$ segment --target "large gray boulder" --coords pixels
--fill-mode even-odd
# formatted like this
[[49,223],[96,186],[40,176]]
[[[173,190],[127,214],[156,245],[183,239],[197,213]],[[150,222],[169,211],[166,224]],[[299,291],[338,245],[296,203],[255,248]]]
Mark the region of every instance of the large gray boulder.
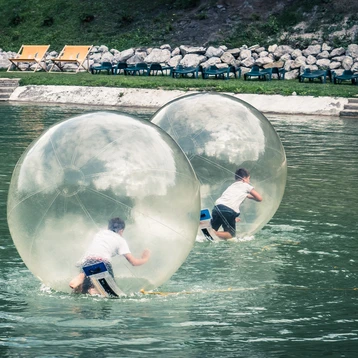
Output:
[[180,48],[181,54],[185,57],[186,55],[193,54],[200,55],[204,55],[206,51],[206,48],[202,47],[198,47],[190,46],[181,45]]
[[181,65],[184,67],[196,67],[207,60],[207,57],[203,56],[204,55],[192,54],[188,54],[184,56],[180,62],[180,66]]
[[93,60],[95,64],[96,63],[100,63],[101,62],[102,54],[101,52],[95,52],[97,53],[92,53],[94,54],[90,55],[90,60]]
[[260,66],[263,66],[274,62],[272,58],[268,56],[264,57],[260,57],[257,59],[256,60],[256,64]]
[[339,47],[341,48],[336,48],[331,51],[330,55],[331,59],[332,57],[344,55],[346,51],[345,50],[343,47]]
[[137,52],[139,53],[136,53],[126,61],[128,65],[135,65],[135,64],[144,62],[145,54],[146,53],[141,52]]
[[[287,71],[291,71],[291,66],[294,61],[292,60],[286,60],[284,63],[284,69]],[[285,77],[286,79],[286,74]]]
[[172,50],[172,49],[170,45],[168,44],[164,44],[160,46],[160,49],[165,50],[173,51]]
[[265,50],[265,47],[258,47],[260,48],[256,48],[254,51],[259,54],[260,54],[264,51],[268,52]]
[[318,59],[316,63],[319,69],[325,69],[329,68],[331,61],[328,59]]
[[294,60],[299,57],[302,56],[302,51],[300,49],[296,49],[290,54],[292,58],[293,60],[294,58]]
[[[283,54],[278,60],[281,61],[286,62],[284,61],[292,60],[292,58],[290,54],[288,53]],[[274,54],[270,53],[271,56],[275,57]]]
[[183,58],[181,54],[174,56],[168,61],[168,65],[172,67],[177,67],[182,59]]
[[354,63],[351,68],[351,71],[356,72],[358,72],[358,62],[354,62]]
[[107,46],[103,45],[102,45],[98,47],[97,51],[100,52],[104,53],[109,51],[109,48]]
[[[201,64],[203,68],[207,68],[211,66],[217,66],[222,63],[219,57],[210,57],[208,60],[202,63]],[[227,66],[226,63],[225,65]]]
[[322,51],[331,51],[332,49],[333,48],[326,43],[323,43],[322,46]]
[[268,48],[268,52],[273,53],[275,52],[278,46],[277,44],[273,44],[275,45],[270,45]]
[[107,51],[105,53],[104,51],[101,58],[101,62],[109,62],[113,63],[114,61],[114,56],[111,52]]
[[115,49],[111,49],[110,51],[115,57],[116,54],[120,54],[120,51],[119,51]]
[[311,45],[306,48],[308,49],[303,50],[302,53],[304,56],[315,55],[319,54],[321,51],[321,45],[317,45],[319,44],[315,45]]
[[248,57],[241,61],[241,65],[245,66],[243,67],[247,67],[251,68],[254,65],[255,61],[253,57]]
[[212,46],[210,46],[206,51],[205,55],[207,58],[216,57],[220,57],[224,54],[224,50],[221,48],[216,48]]
[[177,47],[171,52],[171,57],[174,57],[178,55],[181,55],[180,49],[181,48]]
[[308,65],[312,65],[316,63],[317,60],[315,56],[311,55],[309,55],[306,60],[306,62]]
[[285,45],[281,45],[276,48],[276,49],[273,53],[275,57],[275,59],[279,59],[285,54],[291,54],[294,50],[291,46]]
[[329,69],[333,70],[337,69],[341,67],[341,62],[332,61],[329,66]]
[[2,52],[0,54],[0,68],[5,69],[3,68],[8,68],[10,64],[10,60],[9,62],[8,58],[12,58],[13,57],[8,57],[8,55],[6,53]]
[[342,67],[346,70],[350,70],[353,64],[353,58],[349,56],[347,56],[343,59],[342,63]]
[[317,56],[317,59],[327,59],[331,56],[330,55],[328,51],[324,51],[320,52]]
[[233,49],[229,49],[225,52],[229,52],[230,53],[236,58],[238,57],[240,53],[240,49],[239,48],[235,48]]
[[168,63],[171,57],[171,51],[170,53],[169,49],[163,49],[154,48],[150,53],[149,55],[144,58],[144,62],[149,63]]
[[252,53],[251,54],[251,50],[247,49],[242,49],[244,50],[241,50],[239,57],[242,60],[244,60],[251,57]]
[[296,58],[291,64],[291,69],[296,69],[302,67],[306,65],[306,57],[304,56],[300,56]]
[[299,70],[298,69],[294,69],[294,70],[289,71],[285,73],[285,79],[289,80],[291,79],[295,79],[297,78],[299,74]]
[[222,62],[227,64],[231,66],[235,66],[236,65],[236,61],[234,56],[230,53],[229,52],[225,52],[220,58]]
[[125,50],[121,52],[120,53],[119,57],[118,58],[118,62],[125,62],[134,55],[134,49],[129,49]]
[[356,44],[350,44],[348,47],[346,54],[349,56],[351,56],[353,58],[358,58],[358,45]]

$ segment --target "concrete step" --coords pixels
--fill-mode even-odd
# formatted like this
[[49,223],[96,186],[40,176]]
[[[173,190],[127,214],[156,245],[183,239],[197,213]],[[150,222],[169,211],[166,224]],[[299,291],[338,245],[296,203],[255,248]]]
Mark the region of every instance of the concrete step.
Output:
[[18,82],[12,82],[0,81],[0,87],[12,87],[16,88],[18,86]]
[[348,100],[348,104],[345,104],[343,109],[340,113],[340,117],[358,119],[358,98],[349,98]]
[[18,86],[19,84],[19,79],[12,79],[4,78],[0,78],[0,87],[13,86]]
[[8,101],[10,97],[12,92],[14,92],[15,88],[19,86],[19,79],[17,78],[0,78],[0,101]]
[[354,104],[356,103],[350,104],[351,103],[344,105],[344,110],[357,110],[358,112],[358,103]]
[[9,100],[10,97],[14,90],[18,87],[19,83],[19,79],[0,78],[0,101],[5,101]]
[[0,101],[5,101],[9,99],[11,94],[12,93],[8,94],[0,94]]
[[3,92],[9,93],[7,92],[12,93],[16,87],[12,87],[8,86],[9,87],[4,87],[0,86],[0,93],[5,93]]
[[340,112],[340,117],[342,117],[358,119],[358,110],[354,111],[355,110],[344,110]]

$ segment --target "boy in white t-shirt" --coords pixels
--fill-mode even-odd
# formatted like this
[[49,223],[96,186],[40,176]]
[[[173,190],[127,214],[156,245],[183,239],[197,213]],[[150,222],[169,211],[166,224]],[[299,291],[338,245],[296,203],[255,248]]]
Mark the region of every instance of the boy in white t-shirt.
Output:
[[[221,197],[216,200],[215,205],[212,211],[212,216],[211,225],[217,237],[221,239],[230,239],[236,235],[236,224],[239,220],[240,210],[240,206],[246,198],[252,199],[261,202],[263,197],[255,190],[253,186],[249,184],[250,178],[249,172],[243,168],[239,168],[235,173],[235,182],[226,189],[221,196]],[[221,226],[223,227],[223,231],[217,231]]]
[[105,264],[108,271],[113,277],[113,271],[111,263],[111,258],[117,255],[122,255],[134,266],[139,266],[147,262],[150,256],[150,253],[148,249],[143,251],[141,258],[135,258],[131,253],[126,241],[122,236],[125,227],[125,223],[121,218],[117,217],[118,218],[113,218],[109,221],[107,230],[104,229],[99,231],[94,237],[81,262],[81,273],[70,282],[70,287],[76,291],[80,290],[83,293],[97,294],[97,292],[92,284],[90,279],[85,275],[82,268],[91,265],[102,262]]

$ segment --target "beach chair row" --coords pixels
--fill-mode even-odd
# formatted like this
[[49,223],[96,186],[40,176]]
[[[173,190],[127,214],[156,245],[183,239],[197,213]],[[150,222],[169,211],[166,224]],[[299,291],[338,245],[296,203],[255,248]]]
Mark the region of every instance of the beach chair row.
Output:
[[79,46],[75,45],[66,45],[57,57],[50,60],[52,64],[49,70],[47,69],[45,59],[46,54],[49,49],[50,45],[22,45],[16,57],[12,58],[9,58],[10,64],[7,70],[8,72],[12,72],[16,70],[22,71],[27,70],[34,65],[33,73],[41,69],[47,72],[58,71],[63,72],[65,63],[70,63],[74,65],[75,73],[79,72],[82,69],[88,72],[89,66],[89,55],[93,46],[91,45],[83,45]]
[[120,74],[129,75],[142,75],[146,76],[162,74],[162,75],[169,74],[172,78],[187,77],[198,78],[200,73],[204,79],[212,77],[224,79],[229,79],[231,74],[236,78],[241,78],[241,69],[230,66],[223,68],[219,68],[215,66],[211,66],[207,68],[203,68],[202,66],[190,67],[186,67],[179,65],[175,67],[169,66],[164,66],[159,63],[153,63],[149,65],[145,63],[138,63],[131,66],[124,62],[121,62],[115,65],[110,62],[104,62],[99,65],[91,66],[91,74],[98,74],[103,71],[107,73],[116,75]]

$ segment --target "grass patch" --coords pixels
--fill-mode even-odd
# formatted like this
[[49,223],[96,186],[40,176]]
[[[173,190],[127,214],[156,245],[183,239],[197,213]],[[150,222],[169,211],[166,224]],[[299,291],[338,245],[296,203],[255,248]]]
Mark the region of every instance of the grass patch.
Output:
[[255,94],[277,94],[286,96],[290,95],[294,92],[299,96],[309,96],[352,97],[358,96],[358,87],[347,82],[347,84],[336,84],[330,83],[322,84],[318,82],[312,83],[307,82],[301,83],[297,80],[286,80],[282,81],[274,80],[265,82],[255,80],[245,81],[242,79],[217,80],[213,79],[172,78],[169,76],[135,76],[113,75],[102,74],[94,75],[87,73],[70,74],[37,72],[38,73],[14,72],[8,73],[5,71],[0,71],[0,78],[20,78],[20,85],[50,85],[112,87],[175,90],[180,90],[187,91],[192,90]]

